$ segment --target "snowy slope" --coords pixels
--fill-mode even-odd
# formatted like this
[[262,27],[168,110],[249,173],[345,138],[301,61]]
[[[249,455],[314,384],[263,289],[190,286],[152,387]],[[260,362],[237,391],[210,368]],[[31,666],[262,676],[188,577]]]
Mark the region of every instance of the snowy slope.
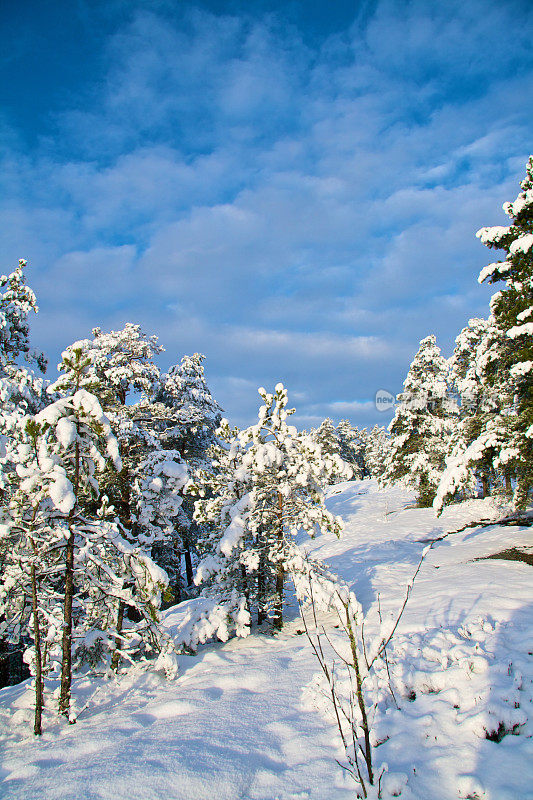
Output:
[[[334,727],[303,690],[318,669],[296,618],[277,636],[257,634],[245,639],[201,647],[198,656],[181,656],[181,676],[172,682],[152,671],[137,669],[113,682],[78,680],[74,690],[79,708],[88,702],[75,727],[46,719],[43,740],[35,740],[28,732],[31,696],[24,684],[0,691],[0,728],[2,744],[0,797],[10,800],[127,800],[237,800],[353,800],[355,786],[334,761],[342,757]],[[382,796],[436,800],[471,797],[486,800],[524,800],[533,799],[533,727],[524,720],[533,716],[531,653],[533,649],[531,566],[511,560],[476,560],[514,546],[533,548],[532,528],[490,526],[466,529],[435,543],[424,562],[404,616],[390,648],[391,668],[400,710],[392,708],[377,720],[376,739],[385,740],[375,751],[376,765],[389,764]],[[306,546],[353,586],[367,614],[369,638],[377,629],[377,592],[386,624],[400,603],[426,542],[478,519],[494,519],[500,514],[490,501],[474,501],[447,509],[438,521],[432,511],[407,508],[413,496],[401,488],[379,492],[372,481],[344,483],[332,490],[328,507],[345,518],[346,530],[340,541],[321,536]],[[486,730],[497,730],[499,723],[521,735],[506,735],[499,743],[485,738]]]

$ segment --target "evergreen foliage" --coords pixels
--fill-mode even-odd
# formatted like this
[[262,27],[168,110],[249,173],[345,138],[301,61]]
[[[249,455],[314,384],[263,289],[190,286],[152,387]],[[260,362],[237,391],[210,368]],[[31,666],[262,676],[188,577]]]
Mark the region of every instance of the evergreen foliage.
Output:
[[353,477],[360,478],[364,477],[369,474],[366,467],[365,448],[367,433],[366,429],[360,430],[350,424],[349,420],[345,419],[339,422],[336,429],[336,436],[339,446],[339,454],[343,461],[349,464],[352,470]]
[[[318,429],[313,429],[310,434],[312,439],[318,444],[323,454],[329,457],[329,462],[331,465],[331,472],[324,477],[325,481],[324,486],[335,483],[340,480],[344,479],[347,474],[347,468],[348,462],[341,457],[341,443],[338,434],[338,432],[330,418],[325,418]],[[354,472],[350,469],[349,475]]]
[[11,490],[12,468],[9,461],[5,459],[5,446],[12,437],[19,421],[27,414],[36,412],[43,406],[44,380],[35,377],[33,373],[20,364],[21,356],[24,362],[35,364],[42,373],[46,368],[46,360],[43,354],[31,349],[29,334],[29,317],[31,313],[39,313],[35,295],[31,289],[25,282],[24,270],[27,261],[21,259],[16,269],[8,276],[0,276],[0,440],[3,444],[0,448],[0,490],[8,494]]
[[380,479],[386,468],[389,455],[390,440],[385,428],[375,425],[367,434],[365,429],[364,450],[364,459],[366,474],[371,477]]
[[489,479],[503,484],[506,495],[512,495],[515,508],[523,508],[528,504],[533,483],[533,257],[533,157],[529,158],[525,180],[521,184],[521,192],[513,203],[505,203],[503,208],[511,219],[511,225],[479,229],[477,235],[485,246],[506,251],[505,260],[492,263],[481,271],[478,281],[505,282],[505,286],[491,298],[491,315],[487,321],[472,321],[459,337],[452,365],[460,391],[474,390],[474,413],[463,413],[435,502],[436,511],[440,511],[446,499],[481,475],[487,492]]
[[[215,452],[214,472],[201,471],[190,490],[199,497],[194,515],[210,528],[204,543],[205,554],[199,565],[196,580],[202,587],[202,595],[216,600],[216,614],[223,603],[233,621],[235,630],[243,635],[248,630],[252,613],[257,613],[259,623],[271,616],[275,629],[282,627],[284,589],[287,576],[291,576],[298,592],[305,592],[306,582],[311,570],[319,583],[320,567],[310,569],[294,539],[300,528],[313,537],[317,531],[340,533],[340,520],[326,510],[322,487],[332,473],[342,463],[337,455],[325,453],[312,436],[299,436],[295,428],[287,423],[287,419],[295,410],[287,408],[287,394],[282,384],[278,384],[271,395],[261,388],[259,392],[263,400],[257,424],[239,432],[231,429],[225,422],[219,432],[221,443]],[[244,613],[248,615],[246,623],[242,622]]]
[[[20,636],[23,626],[30,623],[20,601],[29,583],[34,597],[30,627],[33,640],[31,659],[40,696],[36,705],[42,704],[42,684],[44,673],[60,673],[61,683],[59,710],[71,719],[70,694],[73,658],[89,659],[86,650],[98,651],[99,657],[114,650],[129,657],[140,649],[151,651],[157,646],[156,609],[167,578],[143,551],[130,545],[124,537],[105,498],[93,515],[89,511],[99,499],[98,473],[102,472],[109,460],[118,471],[121,467],[118,443],[96,397],[83,389],[55,401],[20,424],[18,442],[11,447],[8,456],[16,468],[19,485],[6,512],[6,526],[11,550],[4,566],[0,596],[10,636]],[[135,626],[124,624],[123,611],[125,604],[136,609],[138,614]],[[46,642],[46,652],[40,649],[42,642]]]
[[398,395],[398,405],[394,418],[389,427],[391,437],[389,458],[383,476],[384,484],[402,479],[417,490],[420,507],[432,505],[445,464],[447,441],[450,431],[452,409],[448,397],[447,364],[438,347],[434,336],[429,336],[420,342],[420,347],[409,369],[402,393]]
[[[508,227],[483,228],[476,234],[487,247],[505,251],[506,259],[491,264],[482,271],[479,278],[480,282],[487,280],[491,283],[504,283],[504,287],[491,298],[491,310],[496,327],[503,333],[499,355],[500,369],[504,372],[509,395],[513,398],[509,413],[512,417],[508,431],[510,448],[513,456],[506,461],[517,480],[514,499],[516,507],[526,507],[533,484],[533,244],[533,156],[530,156],[526,169],[526,176],[521,185],[521,191],[513,203],[504,203],[503,208],[512,221]],[[497,372],[492,382],[497,386],[498,378]]]

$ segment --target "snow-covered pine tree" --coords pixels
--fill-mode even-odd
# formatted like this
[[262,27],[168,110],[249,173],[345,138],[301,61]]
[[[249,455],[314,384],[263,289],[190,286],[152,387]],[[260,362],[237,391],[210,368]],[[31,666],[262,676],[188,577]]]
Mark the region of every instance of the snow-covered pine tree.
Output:
[[37,313],[38,309],[35,294],[25,282],[24,269],[28,264],[24,259],[20,259],[17,268],[8,276],[4,275],[0,276],[0,356],[2,369],[8,364],[16,364],[21,354],[28,363],[36,363],[43,373],[46,368],[46,360],[43,354],[31,349],[29,339],[29,326],[28,317],[31,312]]
[[[175,527],[186,517],[182,508],[182,489],[187,479],[187,470],[179,451],[171,448],[164,436],[170,411],[154,399],[160,388],[160,373],[153,357],[164,349],[157,342],[157,337],[145,335],[139,325],[128,323],[122,330],[104,333],[98,328],[93,329],[94,339],[75,343],[63,355],[62,376],[52,388],[65,390],[72,382],[70,363],[83,356],[87,364],[83,380],[99,397],[120,445],[123,466],[119,473],[107,469],[101,480],[102,488],[117,511],[126,536],[131,543],[143,548],[147,557],[152,556],[162,568],[169,571],[172,583],[165,595],[166,601],[178,594],[181,583],[178,557],[178,575],[174,574]],[[119,609],[119,628],[132,611],[124,606]],[[132,392],[141,393],[141,399],[133,403]]]
[[[221,408],[212,396],[205,377],[203,362],[206,356],[195,352],[192,356],[186,355],[166,373],[162,375],[156,390],[152,407],[154,426],[162,446],[177,452],[192,472],[210,465],[206,453],[216,442],[215,431],[221,419]],[[175,519],[174,532],[158,549],[158,558],[173,577],[173,589],[176,600],[180,600],[185,589],[183,583],[190,588],[194,580],[194,565],[193,558],[196,554],[196,541],[199,534],[198,523],[194,518],[194,506],[191,499],[185,496]],[[185,564],[185,580],[181,579],[181,561],[183,555]]]
[[[33,364],[43,373],[46,368],[46,360],[43,354],[31,349],[29,337],[29,315],[38,311],[35,295],[25,281],[24,270],[27,262],[21,258],[16,269],[9,275],[0,276],[0,495],[3,505],[7,504],[15,489],[17,481],[13,465],[6,456],[16,434],[17,427],[21,419],[27,414],[35,413],[43,404],[44,382],[29,369],[25,368],[24,363]],[[20,658],[20,649],[6,640],[0,623],[0,665],[2,676],[0,686],[17,679],[22,679],[22,662]],[[0,571],[9,554],[10,542],[8,537],[0,537]]]
[[[35,364],[42,373],[46,368],[46,360],[43,354],[31,349],[29,337],[29,314],[38,312],[35,294],[25,282],[24,269],[28,263],[21,258],[16,269],[8,276],[4,275],[0,276],[0,439],[3,443],[10,438],[18,420],[27,413],[35,413],[43,404],[43,381],[21,365],[21,359],[30,364]],[[4,453],[0,452],[0,489],[8,492],[10,466],[4,457]]]
[[[59,711],[71,719],[71,690],[73,659],[89,660],[113,652],[131,658],[138,650],[153,651],[169,649],[169,644],[157,629],[157,608],[167,581],[165,573],[142,550],[126,540],[106,501],[100,504],[97,473],[102,473],[110,460],[118,471],[121,467],[118,443],[96,397],[82,387],[73,393],[57,400],[20,424],[18,441],[8,454],[19,478],[19,486],[9,506],[6,526],[11,546],[0,589],[4,613],[12,632],[20,632],[26,621],[19,599],[25,588],[30,585],[32,596],[31,634],[33,641],[32,661],[36,677],[36,711],[35,732],[39,734],[44,672],[60,670]],[[125,607],[135,608],[136,624],[124,626],[123,611]],[[46,641],[46,653],[40,646]]]
[[[58,365],[61,375],[49,389],[50,393],[69,393],[77,380],[80,387],[86,388],[97,396],[119,442],[123,465],[120,474],[110,472],[101,478],[102,487],[117,511],[121,522],[126,530],[132,530],[135,514],[135,502],[131,495],[135,468],[143,459],[153,443],[150,434],[138,419],[139,413],[146,416],[144,409],[140,409],[141,403],[128,403],[132,392],[142,393],[144,397],[150,397],[159,379],[159,369],[152,359],[164,349],[157,343],[157,337],[145,334],[139,325],[128,322],[122,330],[105,333],[99,328],[93,328],[93,339],[80,340],[68,347],[62,355],[62,362]],[[79,372],[81,358],[84,362],[83,372]]]
[[452,431],[449,441],[446,465],[433,505],[439,512],[446,498],[460,491],[467,496],[475,494],[480,482],[484,497],[490,493],[492,484],[497,484],[501,476],[505,482],[509,481],[505,442],[508,438],[509,430],[508,408],[511,399],[505,386],[501,381],[500,353],[503,336],[491,316],[488,320],[472,318],[456,339],[456,345],[449,363],[451,383],[459,398],[458,421]]
[[188,517],[183,507],[184,499],[183,491],[189,477],[189,469],[178,450],[162,449],[158,440],[155,436],[153,446],[136,465],[132,473],[133,483],[131,492],[132,504],[135,508],[133,526],[130,532],[130,538],[145,548],[169,576],[169,591],[165,596],[165,602],[176,602],[182,599],[181,553],[183,546],[179,531],[187,525]]
[[159,379],[159,370],[153,359],[155,355],[163,352],[164,348],[159,344],[155,335],[150,336],[144,333],[139,324],[127,323],[122,330],[106,333],[95,327],[92,332],[94,337],[91,344],[92,356],[96,373],[104,389],[110,393],[109,406],[121,407],[125,406],[130,392],[135,391],[150,396]]
[[420,347],[409,369],[402,393],[397,396],[398,404],[395,415],[389,427],[391,438],[389,456],[382,480],[387,484],[402,479],[417,490],[419,506],[426,507],[432,504],[445,464],[448,438],[451,430],[452,409],[448,395],[447,374],[447,363],[436,343],[435,336],[428,336],[420,342]]
[[195,583],[200,587],[202,605],[198,619],[191,619],[195,628],[193,640],[185,639],[185,643],[195,646],[198,641],[204,641],[214,635],[223,641],[232,633],[243,637],[249,633],[252,612],[257,611],[259,624],[266,619],[264,599],[265,568],[262,542],[247,524],[253,473],[243,464],[248,444],[240,438],[239,428],[231,428],[227,420],[221,419],[216,440],[208,452],[211,464],[197,468],[187,490],[194,501],[194,517],[199,526],[198,548],[200,559],[194,578]]
[[365,466],[367,473],[370,477],[380,479],[386,469],[386,465],[389,457],[390,440],[386,428],[376,425],[366,434],[364,455],[365,461]]
[[365,442],[367,434],[366,428],[361,430],[352,426],[348,419],[344,419],[339,422],[336,429],[336,437],[339,444],[339,454],[344,461],[349,464],[352,469],[353,477],[358,478],[364,477],[368,474],[365,463]]
[[[201,474],[191,488],[198,497],[195,514],[202,522],[211,526],[211,533],[206,543],[206,554],[199,565],[197,577],[202,586],[202,594],[230,605],[239,615],[244,607],[249,613],[256,611],[261,622],[268,613],[276,629],[282,628],[284,587],[287,576],[291,577],[299,594],[305,594],[310,568],[295,540],[296,533],[303,528],[311,537],[319,530],[340,534],[340,521],[325,508],[322,488],[334,469],[342,474],[342,462],[337,455],[328,455],[311,436],[301,437],[293,426],[288,425],[287,418],[295,410],[287,408],[287,394],[282,384],[277,384],[273,394],[258,390],[263,401],[257,424],[238,433],[230,431],[226,423],[220,434],[227,443],[217,453],[216,472]],[[320,583],[320,568],[314,568],[315,582]],[[350,469],[345,464],[344,475],[349,477]]]
[[334,455],[340,455],[340,446],[337,435],[337,432],[331,418],[325,418],[321,424],[313,433],[314,437],[324,453],[331,456]]
[[341,446],[337,435],[337,431],[331,419],[326,417],[317,430],[312,430],[310,434],[312,438],[319,446],[323,454],[328,456],[332,469],[331,473],[323,475],[325,481],[324,486],[335,483],[343,478],[347,473],[347,463],[342,460],[341,453]]
[[[4,548],[0,584],[0,624],[3,638],[20,652],[24,649],[23,642],[27,639],[26,632],[33,640],[33,651],[27,651],[35,684],[35,701],[34,734],[41,735],[44,685],[46,666],[47,628],[42,614],[45,609],[50,613],[57,610],[56,594],[50,584],[50,578],[58,572],[58,549],[54,549],[49,520],[42,518],[31,494],[19,494],[15,492],[10,495],[8,508],[4,508],[2,515],[1,537]],[[24,459],[33,444],[31,433],[36,433],[29,423],[19,434],[21,454]],[[13,454],[14,444],[12,437],[8,449]],[[20,463],[14,457],[11,463],[20,468]],[[24,512],[23,506],[29,510],[29,514]]]
[[491,311],[496,325],[504,335],[500,355],[501,362],[500,367],[505,373],[509,394],[513,395],[512,414],[508,442],[509,458],[507,462],[516,479],[514,502],[516,507],[521,508],[527,505],[533,484],[533,246],[533,156],[530,156],[526,169],[526,176],[521,185],[521,191],[514,202],[504,204],[503,208],[511,220],[510,226],[497,226],[480,229],[476,234],[485,246],[506,251],[506,259],[491,264],[483,269],[479,277],[480,282],[487,280],[491,283],[504,282],[504,287],[494,295],[491,301]]
[[196,458],[202,459],[215,440],[214,433],[221,419],[222,410],[213,397],[206,381],[203,363],[205,356],[196,352],[192,356],[186,355],[161,378],[154,401],[162,403],[167,409],[166,423],[162,432],[162,439],[171,447],[179,450],[188,462]]
[[[60,576],[63,584],[63,596],[60,712],[69,715],[70,699],[74,594],[75,550],[85,519],[81,520],[79,497],[92,495],[96,489],[95,472],[97,464],[101,465],[106,461],[98,446],[98,439],[103,436],[110,456],[118,463],[118,447],[96,398],[82,389],[72,396],[56,402],[46,407],[35,416],[22,421],[19,442],[8,454],[19,476],[19,487],[11,505],[15,531],[22,532],[22,551],[41,555],[35,549],[37,540],[46,541],[46,535],[54,541],[55,550],[63,553]],[[11,581],[17,573],[15,568],[7,571]],[[34,558],[30,563],[35,570]]]

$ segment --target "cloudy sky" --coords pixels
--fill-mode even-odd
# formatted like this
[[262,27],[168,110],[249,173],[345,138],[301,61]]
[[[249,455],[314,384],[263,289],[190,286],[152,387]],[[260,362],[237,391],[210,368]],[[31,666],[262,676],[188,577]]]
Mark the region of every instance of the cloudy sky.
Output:
[[116,330],[129,320],[158,335],[166,350],[160,366],[173,364],[185,353],[204,352],[210,386],[232,422],[251,423],[258,406],[257,386],[285,382],[302,426],[348,417],[356,424],[388,423],[388,416],[374,411],[375,390],[398,391],[420,338],[434,332],[447,355],[459,330],[471,316],[486,316],[489,288],[477,285],[478,270],[493,258],[473,235],[480,226],[505,222],[501,204],[516,197],[530,150],[533,97],[533,6],[529,0],[294,0],[202,0],[194,5],[175,0],[4,0],[0,14],[0,215],[2,270],[7,273],[21,256],[29,260],[28,277],[42,308],[32,327],[34,342],[51,357],[50,378],[63,346],[89,334],[93,326]]

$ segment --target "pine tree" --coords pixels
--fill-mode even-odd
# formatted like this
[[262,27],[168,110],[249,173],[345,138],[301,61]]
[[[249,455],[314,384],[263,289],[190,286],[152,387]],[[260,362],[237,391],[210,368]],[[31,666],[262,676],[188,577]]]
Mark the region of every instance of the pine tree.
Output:
[[[98,438],[104,437],[110,457],[118,458],[118,447],[96,399],[82,388],[72,396],[48,405],[33,418],[27,418],[19,437],[19,442],[8,455],[15,467],[20,480],[11,508],[16,530],[28,528],[26,550],[42,556],[35,543],[39,537],[42,541],[46,532],[56,542],[56,552],[62,551],[64,555],[61,571],[64,588],[63,601],[60,711],[69,715],[70,699],[74,589],[74,559],[76,539],[80,532],[80,520],[78,499],[85,494],[92,494],[96,490],[95,469],[105,461],[97,445]],[[34,623],[39,619],[34,609]],[[32,575],[32,591],[36,588]],[[8,573],[13,581],[13,570]]]
[[[225,422],[220,434],[225,444],[218,449],[214,473],[201,473],[191,490],[202,499],[197,500],[195,515],[211,527],[205,546],[206,554],[199,564],[197,578],[203,584],[202,595],[219,598],[239,616],[244,606],[249,615],[255,609],[260,623],[268,614],[277,630],[282,627],[284,589],[287,576],[292,578],[298,592],[303,592],[310,570],[294,538],[298,530],[303,528],[311,537],[318,531],[340,533],[340,520],[325,509],[322,487],[330,474],[342,464],[338,456],[326,454],[311,436],[302,437],[286,420],[295,410],[287,408],[287,394],[282,384],[278,384],[273,395],[260,388],[259,393],[263,400],[257,424],[240,432],[232,432]],[[318,583],[320,571],[318,567],[313,572]]]
[[[9,506],[7,518],[11,547],[8,562],[5,566],[0,594],[6,618],[20,629],[25,623],[20,597],[26,586],[31,585],[33,656],[36,680],[36,733],[40,733],[40,711],[43,699],[43,676],[46,670],[60,672],[59,711],[72,721],[71,694],[73,659],[89,661],[108,652],[132,657],[140,649],[150,652],[169,648],[157,629],[157,608],[167,581],[166,576],[151,560],[144,551],[128,542],[105,498],[99,499],[98,473],[102,473],[110,460],[119,471],[121,464],[117,441],[96,397],[82,388],[55,401],[20,425],[18,442],[8,454],[19,478],[19,486]],[[124,630],[123,609],[135,608],[138,623]],[[46,640],[47,653],[40,647]]]
[[389,427],[391,438],[389,458],[382,480],[387,483],[402,479],[417,490],[419,506],[424,507],[432,504],[445,464],[446,449],[451,426],[451,409],[448,396],[447,375],[447,364],[436,344],[435,336],[429,336],[420,342],[420,347],[409,369],[402,393],[398,395],[398,405],[394,418]]
[[375,425],[367,434],[364,442],[365,446],[364,455],[366,472],[370,477],[380,479],[384,472],[389,458],[390,440],[385,428]]
[[[36,377],[32,370],[25,367],[24,363],[35,366],[43,373],[46,368],[46,360],[43,354],[32,350],[29,337],[29,316],[39,311],[35,295],[25,281],[24,270],[27,262],[21,258],[16,269],[9,275],[0,276],[0,494],[3,504],[7,505],[16,488],[17,476],[7,454],[12,447],[17,434],[17,427],[26,415],[37,412],[43,405],[44,384],[42,378]],[[16,645],[8,640],[8,633],[0,621],[0,654],[11,656]],[[10,537],[0,537],[0,570],[10,557]],[[17,658],[17,674],[22,675],[22,662]],[[31,587],[29,587],[27,596],[31,596]],[[18,642],[18,632],[13,639]]]
[[[123,475],[118,442],[96,396],[85,387],[95,389],[108,398],[111,391],[95,368],[94,348],[82,341],[65,351],[62,363],[63,374],[52,390],[63,394],[32,417],[23,418],[18,427],[18,440],[11,441],[6,458],[16,469],[19,485],[9,512],[11,527],[22,548],[18,547],[18,561],[9,560],[8,585],[24,584],[23,553],[32,553],[38,540],[41,544],[34,553],[42,564],[47,541],[54,541],[54,554],[62,553],[61,566],[55,565],[56,584],[60,580],[61,611],[57,584],[46,589],[55,607],[44,612],[47,620],[60,619],[61,640],[54,643],[60,652],[61,688],[59,704],[61,712],[69,717],[74,643],[79,643],[81,658],[87,649],[83,631],[90,631],[92,640],[101,646],[105,640],[114,651],[112,663],[116,669],[128,642],[137,642],[134,648],[158,648],[159,634],[155,625],[160,595],[167,583],[167,576],[152,561],[147,552],[127,538],[131,528],[118,524],[107,497],[101,498],[97,471],[106,476],[106,484],[113,486],[113,475]],[[124,613],[127,608],[134,610],[138,623],[133,637],[123,629],[131,626]],[[169,480],[177,480],[168,459],[155,469]],[[120,391],[124,391],[127,366],[123,363],[118,365],[121,374]],[[34,624],[40,617],[33,615],[36,661],[42,665]],[[13,598],[4,586],[3,595],[8,600]],[[47,643],[52,644],[55,636],[47,634]],[[45,576],[39,573],[38,579],[42,587]],[[112,638],[105,631],[114,630]],[[101,631],[95,639],[94,630]]]
[[467,496],[475,494],[478,484],[482,484],[483,496],[490,494],[491,488],[499,479],[498,467],[507,475],[506,456],[506,444],[509,432],[507,410],[509,399],[507,390],[501,382],[500,356],[502,340],[502,335],[491,316],[488,320],[473,318],[457,337],[454,352],[449,363],[451,381],[460,401],[456,424],[453,429],[449,440],[445,471],[442,477],[434,503],[435,509],[440,510],[446,497],[461,491]]
[[163,404],[167,411],[164,420],[163,439],[172,447],[179,450],[185,459],[203,458],[206,451],[214,442],[214,432],[220,422],[222,410],[211,394],[205,378],[203,363],[205,356],[196,352],[191,356],[185,355],[179,364],[172,367],[167,373],[163,374],[154,401]]
[[103,476],[101,484],[112,504],[116,508],[121,522],[126,530],[131,530],[134,523],[135,509],[131,494],[136,465],[143,459],[153,442],[150,433],[143,424],[144,406],[147,402],[127,403],[132,392],[141,392],[144,398],[151,396],[159,380],[159,369],[152,359],[164,349],[157,343],[157,337],[146,335],[137,324],[127,323],[122,330],[105,333],[99,328],[93,328],[93,339],[80,340],[67,348],[58,367],[62,374],[49,389],[50,393],[69,393],[73,387],[87,389],[97,396],[119,442],[122,458],[122,469],[118,475],[112,471]]
[[317,429],[311,431],[311,437],[318,445],[322,453],[329,457],[329,462],[331,465],[331,472],[324,475],[325,485],[331,484],[351,476],[352,472],[347,470],[347,464],[341,457],[341,447],[336,428],[330,418],[326,418]]
[[24,269],[28,264],[24,259],[20,259],[17,268],[8,276],[4,275],[0,276],[0,363],[3,370],[9,364],[14,365],[22,354],[28,363],[35,363],[43,373],[46,368],[46,360],[43,354],[36,351],[31,350],[29,339],[29,328],[28,317],[31,312],[37,313],[38,309],[35,294],[25,282]]
[[343,461],[349,464],[352,469],[353,476],[357,478],[361,478],[368,474],[365,462],[365,441],[367,433],[366,429],[360,430],[350,424],[349,420],[345,419],[339,422],[336,429],[336,437],[339,444],[339,454]]
[[[27,363],[36,365],[42,373],[46,368],[46,360],[43,354],[31,349],[29,334],[29,314],[38,312],[35,294],[25,282],[24,269],[28,263],[21,258],[16,269],[8,276],[0,276],[0,436],[10,439],[18,422],[25,414],[34,413],[43,405],[44,382],[20,364],[21,358]],[[0,490],[9,495],[10,469],[9,462],[0,455]]]
[[[475,234],[487,247],[505,250],[506,260],[491,263],[481,271],[478,282],[505,282],[505,287],[492,297],[490,320],[482,322],[486,329],[476,343],[476,331],[463,331],[457,343],[462,349],[462,357],[457,356],[459,380],[478,388],[481,401],[474,399],[475,411],[462,419],[434,504],[437,511],[441,510],[445,500],[460,489],[468,489],[481,472],[486,485],[489,475],[503,482],[506,494],[511,495],[514,482],[514,505],[518,508],[527,506],[533,481],[533,382],[530,377],[533,366],[533,157],[529,158],[525,180],[521,184],[521,191],[514,203],[505,203],[503,208],[511,219],[511,225],[482,228]],[[474,328],[479,329],[481,323],[477,320]]]
[[[215,431],[221,419],[222,410],[211,394],[205,378],[203,363],[205,356],[196,352],[191,356],[186,355],[161,378],[154,397],[153,412],[154,426],[163,448],[174,449],[193,472],[208,466],[207,452],[216,442]],[[185,592],[190,590],[194,580],[193,558],[197,552],[196,542],[199,535],[198,521],[194,519],[194,507],[190,498],[183,496],[179,516],[175,518],[174,533],[160,549],[159,556],[174,577],[173,584],[175,599],[180,600]],[[182,554],[185,562],[185,582],[187,589],[183,585],[180,566]]]
[[515,505],[520,508],[527,505],[533,483],[533,382],[531,378],[533,367],[533,156],[530,156],[519,195],[513,203],[505,203],[503,208],[511,220],[510,226],[498,226],[480,229],[476,234],[487,247],[504,250],[506,254],[505,260],[493,263],[483,269],[479,277],[480,282],[487,280],[491,283],[505,282],[505,286],[492,297],[491,310],[496,326],[504,336],[500,353],[500,371],[504,372],[509,395],[513,397],[512,406],[509,410],[512,417],[509,428],[508,449],[513,453],[508,463],[516,478]]

